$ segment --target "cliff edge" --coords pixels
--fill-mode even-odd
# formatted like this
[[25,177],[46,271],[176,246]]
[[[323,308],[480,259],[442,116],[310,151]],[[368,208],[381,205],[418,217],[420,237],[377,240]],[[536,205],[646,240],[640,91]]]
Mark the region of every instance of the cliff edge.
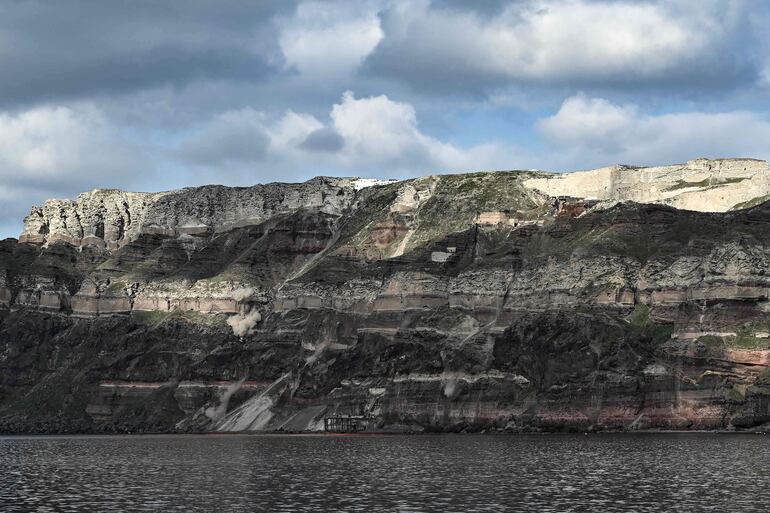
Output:
[[341,417],[363,429],[398,431],[475,431],[691,429],[766,430],[770,423],[770,203],[765,201],[768,164],[750,159],[696,160],[680,165],[651,168],[621,166],[562,175],[529,171],[494,172],[428,176],[395,182],[320,177],[301,184],[272,184],[243,188],[211,186],[148,194],[99,189],[70,201],[51,200],[28,215],[21,239],[0,241],[0,432],[85,432],[314,431]]

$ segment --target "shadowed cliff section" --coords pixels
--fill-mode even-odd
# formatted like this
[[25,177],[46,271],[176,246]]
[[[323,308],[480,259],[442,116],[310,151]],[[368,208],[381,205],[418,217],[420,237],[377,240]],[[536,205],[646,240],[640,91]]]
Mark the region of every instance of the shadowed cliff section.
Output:
[[[526,185],[543,173],[502,172],[427,177],[358,189],[350,184],[323,190],[318,203],[297,204],[259,219],[208,231],[151,230],[115,246],[61,240],[38,244],[3,241],[0,247],[0,428],[7,432],[287,430],[322,430],[324,417],[354,414],[373,429],[422,431],[642,429],[765,429],[770,421],[770,276],[770,203],[726,213],[693,212],[655,204],[605,202],[573,196],[551,196]],[[272,189],[276,199],[290,197],[298,188]]]

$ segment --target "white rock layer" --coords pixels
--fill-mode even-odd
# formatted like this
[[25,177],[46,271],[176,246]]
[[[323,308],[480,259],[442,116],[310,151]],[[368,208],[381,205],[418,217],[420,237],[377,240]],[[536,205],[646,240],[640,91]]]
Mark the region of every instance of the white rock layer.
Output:
[[642,203],[661,203],[682,209],[709,212],[724,212],[770,195],[770,169],[766,161],[751,159],[720,159],[712,160],[701,158],[682,164],[647,168],[616,165],[593,170],[559,174],[525,180],[525,185],[551,196],[566,196],[604,201],[634,201]]

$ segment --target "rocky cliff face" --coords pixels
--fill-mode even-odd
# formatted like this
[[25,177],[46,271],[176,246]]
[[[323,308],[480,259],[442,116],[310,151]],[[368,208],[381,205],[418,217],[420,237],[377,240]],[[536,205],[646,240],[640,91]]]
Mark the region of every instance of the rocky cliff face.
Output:
[[770,199],[770,170],[766,161],[751,159],[725,159],[711,160],[700,158],[681,164],[645,168],[618,165],[589,171],[549,175],[528,180],[526,185],[553,196],[571,196],[600,200],[608,204],[625,201],[666,204],[681,209],[709,212],[721,212],[750,207]]
[[[763,429],[770,420],[770,229],[770,203],[761,202],[763,190],[734,188],[747,180],[762,184],[768,172],[765,162],[737,160],[692,162],[685,165],[651,169],[617,168],[561,177],[537,172],[508,172],[434,176],[362,188],[356,180],[319,178],[300,185],[273,184],[242,189],[208,187],[148,195],[98,190],[70,202],[48,202],[27,216],[23,237],[0,242],[0,428],[5,431],[91,431],[322,430],[324,418],[353,414],[373,428],[402,430],[645,429]],[[715,213],[681,210],[657,203],[681,202],[730,186],[731,200],[711,205]]]
[[116,249],[136,239],[143,234],[157,234],[169,236],[190,235],[210,235],[243,226],[260,224],[277,215],[294,212],[302,208],[314,208],[326,214],[339,215],[349,204],[356,191],[356,180],[331,178],[317,178],[301,184],[270,184],[239,188],[219,186],[207,186],[157,193],[135,193],[116,190],[96,190],[78,195],[76,200],[49,200],[41,207],[34,207],[24,221],[24,228],[18,242],[41,243],[64,241],[76,246],[92,245]]

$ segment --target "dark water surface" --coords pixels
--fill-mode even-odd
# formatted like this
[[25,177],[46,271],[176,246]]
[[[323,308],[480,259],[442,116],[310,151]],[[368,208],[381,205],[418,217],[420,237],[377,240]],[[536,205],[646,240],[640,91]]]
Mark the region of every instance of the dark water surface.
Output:
[[601,435],[544,435],[478,436],[468,435],[376,436],[220,436],[0,437],[0,511],[384,511],[636,511],[641,512],[686,511],[770,512],[770,436],[703,434],[605,434]]

